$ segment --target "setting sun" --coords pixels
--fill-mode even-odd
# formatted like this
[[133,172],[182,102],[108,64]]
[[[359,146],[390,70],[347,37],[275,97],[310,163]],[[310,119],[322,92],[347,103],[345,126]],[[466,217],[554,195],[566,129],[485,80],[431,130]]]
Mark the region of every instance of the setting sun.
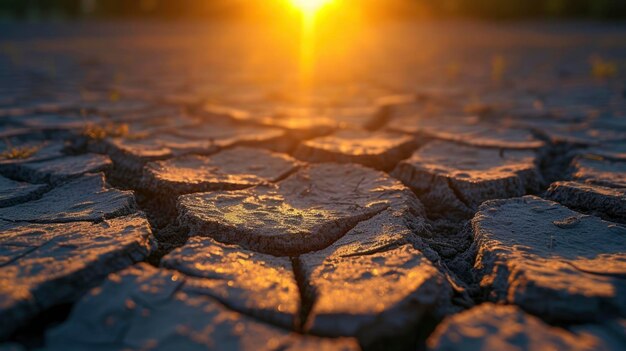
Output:
[[305,13],[309,14],[314,13],[318,10],[325,5],[329,3],[334,0],[290,0],[293,4],[295,6],[299,9]]

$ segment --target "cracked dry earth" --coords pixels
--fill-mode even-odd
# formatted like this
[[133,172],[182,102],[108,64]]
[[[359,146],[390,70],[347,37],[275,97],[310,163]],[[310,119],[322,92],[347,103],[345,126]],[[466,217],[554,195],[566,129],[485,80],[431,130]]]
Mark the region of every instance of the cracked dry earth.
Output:
[[[321,80],[314,96],[304,100],[293,95],[280,63],[262,70],[242,54],[254,44],[223,42],[220,30],[177,25],[169,32],[149,24],[70,28],[5,25],[0,71],[0,350],[164,349],[267,350],[626,350],[626,89],[623,71],[607,73],[595,66],[626,63],[626,29],[593,25],[503,25],[499,27],[466,24],[390,27],[383,38],[414,38],[424,49],[410,52],[403,43],[372,36],[372,45],[359,48],[372,59],[354,63],[349,75]],[[500,55],[507,61],[505,73],[490,62]],[[453,76],[445,67],[454,61],[463,68]],[[380,54],[392,50],[405,53],[394,58]],[[207,42],[220,49],[206,52]]]

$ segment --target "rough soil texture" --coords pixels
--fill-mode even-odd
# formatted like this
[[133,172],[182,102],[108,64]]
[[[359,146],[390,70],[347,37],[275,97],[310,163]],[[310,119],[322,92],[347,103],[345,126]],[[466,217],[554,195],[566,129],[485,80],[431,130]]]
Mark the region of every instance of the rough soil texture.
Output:
[[301,143],[295,151],[295,157],[310,162],[324,162],[357,163],[366,166],[383,170],[390,170],[401,160],[407,157],[417,146],[416,140],[412,137],[395,133],[383,132],[373,132],[354,130],[347,130],[328,136],[312,139]]
[[72,178],[76,178],[88,173],[95,173],[107,171],[111,168],[112,163],[109,157],[105,155],[93,154],[84,154],[75,156],[68,156],[41,161],[24,163],[16,167],[13,172],[8,172],[12,177],[25,180],[32,183],[47,183],[58,184],[63,182]]
[[388,129],[409,134],[414,134],[421,138],[428,138],[456,142],[472,146],[491,148],[522,149],[538,149],[545,146],[545,142],[536,138],[530,130],[500,126],[491,121],[489,123],[481,122],[476,116],[468,117],[461,116],[453,117],[449,116],[442,118],[437,114],[428,117],[428,113],[422,114],[415,114],[409,113],[404,116],[399,116],[389,122]]
[[626,314],[626,279],[626,228],[619,225],[573,211],[557,203],[531,196],[521,198],[488,201],[483,204],[471,222],[472,230],[477,246],[477,255],[474,267],[479,275],[480,285],[487,299],[515,304],[530,312],[552,321],[573,322],[601,321],[613,316],[623,318]]
[[626,188],[611,188],[598,185],[568,181],[554,182],[547,191],[546,198],[560,203],[571,208],[578,209],[610,220],[623,222],[626,218]]
[[187,126],[188,130],[179,131],[171,130],[177,126],[168,126],[167,131],[142,134],[128,137],[117,137],[113,136],[104,140],[95,142],[89,148],[95,151],[106,151],[111,157],[124,175],[130,175],[141,172],[146,162],[165,159],[188,154],[200,154],[207,155],[215,153],[225,148],[241,145],[274,145],[278,148],[279,140],[284,137],[284,132],[278,129],[252,126],[244,126],[218,121],[208,121],[200,126]]
[[409,158],[401,162],[391,174],[410,187],[417,193],[430,212],[444,216],[472,214],[482,202],[490,199],[514,197],[538,190],[543,181],[536,164],[536,154],[531,151],[509,150],[472,147],[449,142],[436,141],[428,144],[417,151]]
[[451,317],[443,321],[428,341],[429,350],[457,350],[461,351],[488,350],[518,350],[522,349],[535,350],[543,349],[587,351],[596,350],[620,350],[623,346],[623,335],[624,321],[616,325],[581,325],[568,330],[553,327],[533,316],[514,306],[500,305],[486,303]]
[[297,168],[298,164],[296,160],[283,154],[272,153],[266,150],[243,147],[223,151],[211,156],[188,156],[150,163],[145,167],[142,183],[142,187],[152,192],[169,196],[209,191],[242,189],[265,183],[275,182],[287,176]]
[[104,277],[109,273],[143,260],[156,246],[149,225],[142,214],[113,218],[100,223],[80,222],[57,224],[17,224],[0,221],[0,251],[2,255],[0,259],[0,336],[5,337],[18,328],[24,325],[29,319],[56,305],[73,301]]
[[598,157],[616,161],[621,161],[626,162],[626,143],[622,142],[616,143],[606,143],[602,145],[588,148],[581,152],[584,154],[593,155]]
[[7,207],[31,200],[36,198],[47,190],[47,186],[44,184],[32,184],[16,181],[0,176],[0,207]]
[[626,188],[626,162],[612,161],[601,159],[597,159],[582,157],[574,160],[572,165],[573,169],[573,179],[584,182],[614,188]]
[[228,309],[210,297],[196,293],[186,277],[173,271],[158,269],[142,264],[112,275],[97,289],[90,292],[75,308],[66,323],[50,331],[47,336],[49,349],[83,348],[122,349],[126,348],[139,349],[146,348],[167,349],[171,348],[190,349],[293,350],[355,350],[359,348],[353,339],[323,339],[300,335],[261,323],[251,318]]
[[397,181],[380,172],[356,165],[322,164],[305,167],[277,184],[261,185],[247,190],[211,192],[180,196],[179,201],[180,221],[191,228],[191,235],[211,236],[221,241],[238,244],[250,249],[277,255],[293,255],[323,248],[339,238],[361,221],[370,218],[388,208],[399,208],[415,201],[410,191]]
[[246,250],[238,246],[222,244],[209,238],[193,237],[182,247],[173,251],[164,257],[162,261],[162,266],[179,271],[189,277],[187,285],[205,294],[213,297],[229,307],[288,328],[295,328],[299,312],[299,297],[297,284],[292,267],[291,260],[287,257],[277,257]]
[[27,202],[10,207],[0,209],[0,219],[15,222],[51,223],[85,221],[90,221],[94,222],[136,212],[136,204],[132,192],[114,189],[106,185],[103,174],[95,174],[82,177],[59,186],[42,195],[39,199]]
[[626,68],[626,28],[616,23],[481,23],[459,22],[380,23],[355,37],[348,20],[341,33],[318,40],[314,78],[303,83],[298,32],[248,23],[129,22],[0,24],[0,350],[217,349],[240,350],[626,350]]
[[331,246],[323,250],[305,254],[298,259],[298,269],[304,280],[306,297],[311,301],[312,307],[306,322],[306,329],[318,335],[337,336],[357,336],[366,347],[382,339],[391,344],[413,341],[415,327],[428,324],[428,318],[443,300],[447,304],[453,291],[443,275],[425,255],[412,244],[420,239],[414,234],[423,230],[420,218],[409,212],[396,211],[389,209],[357,225]]

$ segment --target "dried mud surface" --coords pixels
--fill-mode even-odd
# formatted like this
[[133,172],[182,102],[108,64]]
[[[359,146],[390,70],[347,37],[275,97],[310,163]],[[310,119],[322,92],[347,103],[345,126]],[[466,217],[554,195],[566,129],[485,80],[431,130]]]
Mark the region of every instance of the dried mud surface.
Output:
[[388,26],[344,48],[346,55],[320,61],[315,90],[300,96],[289,50],[271,41],[268,33],[232,23],[216,29],[194,25],[121,22],[115,25],[0,24],[3,45],[0,50],[0,349],[100,350],[119,349],[348,350],[622,350],[626,348],[626,143],[626,27],[591,24],[518,24],[436,23]]

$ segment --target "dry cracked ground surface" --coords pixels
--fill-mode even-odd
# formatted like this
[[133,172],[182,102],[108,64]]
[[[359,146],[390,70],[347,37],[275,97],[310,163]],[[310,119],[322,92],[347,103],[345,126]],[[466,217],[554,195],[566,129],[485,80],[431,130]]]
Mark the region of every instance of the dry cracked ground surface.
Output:
[[369,60],[351,58],[345,69],[325,71],[314,93],[304,98],[293,94],[293,79],[284,73],[290,62],[263,37],[237,41],[242,29],[171,24],[165,29],[154,24],[122,24],[93,27],[85,25],[1,25],[0,73],[0,349],[103,350],[115,349],[318,350],[626,350],[626,28],[586,24],[530,25],[429,24],[385,27],[355,51]]

